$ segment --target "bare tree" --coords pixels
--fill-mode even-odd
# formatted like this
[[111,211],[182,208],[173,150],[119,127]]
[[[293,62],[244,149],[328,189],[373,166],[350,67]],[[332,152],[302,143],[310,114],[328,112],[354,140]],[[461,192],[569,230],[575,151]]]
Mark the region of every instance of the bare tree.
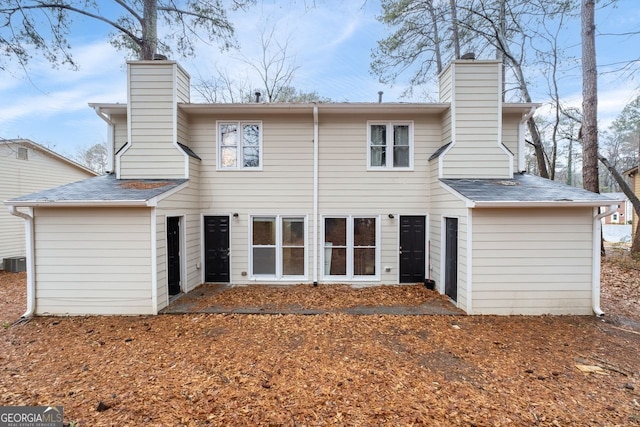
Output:
[[[103,3],[87,0],[3,0],[0,4],[0,43],[3,59],[15,59],[25,70],[34,52],[38,51],[55,66],[65,64],[78,68],[71,54],[71,47],[68,38],[74,18],[86,18],[113,30],[111,41],[115,47],[124,49],[140,59],[152,59],[159,49],[166,54],[171,53],[171,45],[175,45],[179,54],[191,57],[194,53],[194,40],[217,42],[225,49],[235,45],[234,29],[227,17],[225,8],[219,0],[113,0],[116,8],[105,8]],[[158,37],[158,19],[173,30],[161,41]],[[241,7],[250,4],[255,0],[233,0],[234,7]],[[5,63],[0,62],[0,69],[5,69]]]
[[96,144],[90,147],[80,149],[72,156],[74,160],[99,174],[104,174],[106,170],[108,159],[107,145],[103,143],[101,144]]

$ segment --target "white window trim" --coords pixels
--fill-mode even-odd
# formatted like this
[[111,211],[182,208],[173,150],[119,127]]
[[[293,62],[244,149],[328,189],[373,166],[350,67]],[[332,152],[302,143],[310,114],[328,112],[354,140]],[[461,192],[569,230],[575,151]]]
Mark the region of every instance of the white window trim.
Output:
[[[222,171],[263,171],[263,125],[262,121],[256,120],[216,120],[216,148],[217,170]],[[243,159],[242,155],[243,153],[241,141],[239,141],[237,163],[235,167],[223,167],[221,163],[221,154],[222,150],[221,139],[221,131],[220,127],[224,124],[236,124],[241,129],[242,125],[250,125],[254,124],[259,126],[259,167],[245,167],[241,166],[243,163]]]
[[[321,249],[321,261],[320,265],[321,271],[321,276],[323,280],[331,282],[342,282],[346,281],[363,282],[380,281],[381,273],[381,220],[379,215],[323,215],[321,219],[321,234],[322,238]],[[353,273],[353,256],[354,252],[353,229],[353,218],[374,218],[376,221],[376,236],[375,259],[376,275],[361,275],[355,276]],[[325,254],[325,218],[347,218],[347,274],[343,276],[335,275],[325,275],[325,265],[326,260]]]
[[[308,230],[308,219],[307,215],[284,215],[262,214],[253,214],[249,216],[249,251],[249,279],[255,281],[281,281],[285,282],[296,281],[306,281],[308,277],[308,259],[309,253]],[[262,275],[253,273],[253,219],[257,217],[262,217],[275,218],[276,222],[276,271],[275,275]],[[303,218],[304,236],[304,275],[290,275],[286,276],[282,274],[282,220],[291,218]]]
[[[367,121],[367,137],[366,141],[367,153],[367,171],[413,171],[414,167],[414,121],[392,120],[388,121],[382,120],[375,120],[373,121]],[[409,125],[409,167],[393,167],[393,132],[389,130],[395,125]],[[371,166],[371,125],[387,125],[387,139],[386,143],[387,155],[387,166]]]

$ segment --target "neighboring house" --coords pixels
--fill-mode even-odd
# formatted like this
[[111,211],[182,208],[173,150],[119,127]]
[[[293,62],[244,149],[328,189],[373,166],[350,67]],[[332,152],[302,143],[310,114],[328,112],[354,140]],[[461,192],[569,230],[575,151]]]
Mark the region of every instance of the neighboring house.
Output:
[[614,192],[612,193],[601,193],[605,196],[615,200],[622,200],[622,202],[617,205],[617,209],[614,213],[607,217],[603,218],[603,224],[627,224],[632,221],[633,215],[633,208],[631,202],[624,193],[620,192]]
[[190,104],[188,75],[174,60],[128,62],[128,104],[90,104],[108,125],[113,159],[112,174],[13,199],[7,203],[22,212],[35,245],[29,253],[28,314],[155,314],[168,305],[173,294],[189,291],[204,282],[278,285],[344,283],[360,286],[421,282],[430,275],[439,292],[448,294],[458,307],[471,314],[601,313],[599,307],[600,207],[620,203],[602,196],[523,173],[526,120],[535,112],[536,104],[502,103],[501,64],[496,61],[454,60],[440,76],[440,103]]
[[[38,144],[26,139],[16,139],[12,140],[0,140],[0,201],[43,190],[56,186],[96,176],[95,172],[56,153]],[[4,207],[0,212],[0,270],[3,265],[3,258],[25,257],[25,225],[23,220],[10,214]]]
[[[640,196],[640,178],[638,178],[638,172],[639,170],[637,166],[622,173],[629,176],[631,180],[631,187],[633,191],[636,196]],[[638,226],[638,216],[633,214],[632,228],[633,232],[634,237]]]

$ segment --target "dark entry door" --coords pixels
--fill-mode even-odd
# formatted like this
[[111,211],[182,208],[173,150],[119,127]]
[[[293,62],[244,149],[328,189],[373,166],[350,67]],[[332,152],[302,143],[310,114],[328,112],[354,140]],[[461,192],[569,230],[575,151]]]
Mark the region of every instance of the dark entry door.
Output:
[[458,267],[457,263],[458,257],[458,218],[445,218],[446,223],[445,248],[445,294],[457,302],[457,273]]
[[181,279],[180,256],[180,217],[167,217],[167,253],[168,263],[167,267],[168,279],[168,289],[169,295],[176,295],[181,291],[180,284]]
[[223,282],[228,283],[230,279],[229,252],[229,216],[210,216],[204,218],[205,261],[205,282]]
[[425,254],[426,220],[424,216],[400,216],[400,283],[410,283],[423,282],[425,278]]

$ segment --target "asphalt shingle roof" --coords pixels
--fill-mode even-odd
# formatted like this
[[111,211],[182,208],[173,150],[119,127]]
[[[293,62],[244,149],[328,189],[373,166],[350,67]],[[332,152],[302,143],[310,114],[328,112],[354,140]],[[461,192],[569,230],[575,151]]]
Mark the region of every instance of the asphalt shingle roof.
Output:
[[62,202],[68,204],[75,202],[145,202],[166,192],[184,183],[188,179],[116,179],[114,174],[109,174],[80,181],[11,199],[6,203],[18,206],[36,203],[51,203]]
[[463,196],[475,202],[593,202],[595,206],[600,201],[603,206],[610,204],[612,199],[600,194],[528,174],[517,174],[511,179],[441,179],[441,181]]

